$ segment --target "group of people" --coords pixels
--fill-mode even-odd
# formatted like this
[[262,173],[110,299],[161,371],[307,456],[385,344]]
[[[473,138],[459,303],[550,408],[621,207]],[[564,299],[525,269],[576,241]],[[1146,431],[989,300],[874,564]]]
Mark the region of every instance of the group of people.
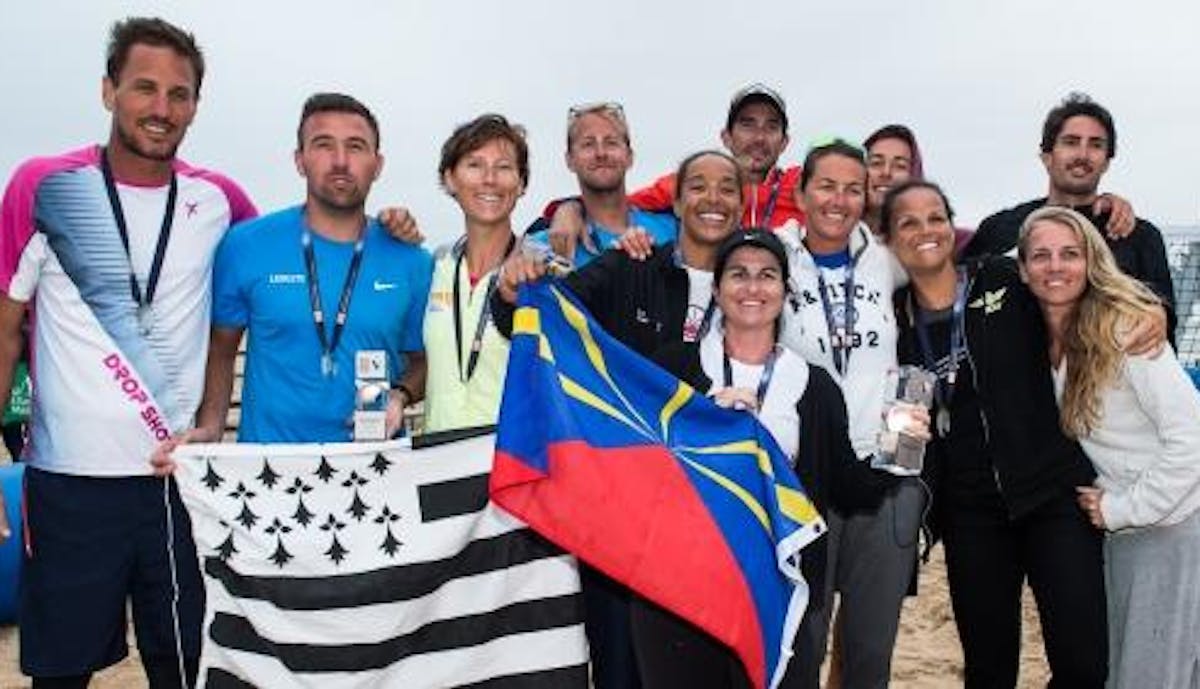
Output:
[[[22,667],[38,687],[86,687],[92,673],[123,658],[128,598],[147,677],[153,687],[188,686],[195,680],[204,595],[186,516],[170,479],[171,451],[181,442],[219,441],[224,431],[242,336],[246,338],[240,442],[337,442],[350,440],[357,352],[384,351],[390,382],[386,433],[400,429],[406,408],[424,400],[426,432],[489,425],[498,415],[518,286],[570,263],[564,282],[610,334],[722,404],[755,414],[790,458],[830,529],[803,558],[811,596],[782,687],[816,687],[832,635],[832,682],[847,688],[887,686],[902,600],[915,590],[920,529],[943,542],[968,687],[1015,687],[1020,643],[1020,589],[1027,579],[1038,603],[1054,687],[1200,687],[1200,398],[1165,343],[1175,318],[1162,236],[1118,197],[1097,192],[1116,147],[1115,125],[1106,109],[1075,94],[1049,112],[1040,141],[1049,194],[986,219],[975,234],[954,227],[950,201],[926,176],[915,135],[901,124],[883,127],[859,145],[839,138],[812,144],[800,166],[779,167],[789,140],[786,101],[758,83],[733,94],[718,149],[697,152],[644,190],[626,190],[633,149],[624,109],[617,103],[586,104],[568,110],[565,163],[579,181],[579,195],[555,201],[521,237],[511,216],[531,174],[524,130],[498,114],[485,114],[455,128],[441,149],[439,181],[463,212],[459,239],[429,253],[405,208],[367,216],[365,199],[383,167],[379,124],[366,105],[342,93],[313,94],[300,112],[294,161],[307,186],[304,203],[261,217],[236,183],[174,156],[196,112],[205,62],[190,33],[160,19],[130,18],[113,26],[102,95],[113,122],[106,144],[27,162],[13,174],[0,211],[0,392],[7,398],[26,311],[33,311],[34,408],[25,452],[27,533],[20,618]],[[586,624],[598,689],[749,686],[733,654],[691,625],[585,566]],[[888,373],[904,363],[936,375],[934,403],[904,431],[928,442],[922,476],[899,476],[871,467],[881,448]]]

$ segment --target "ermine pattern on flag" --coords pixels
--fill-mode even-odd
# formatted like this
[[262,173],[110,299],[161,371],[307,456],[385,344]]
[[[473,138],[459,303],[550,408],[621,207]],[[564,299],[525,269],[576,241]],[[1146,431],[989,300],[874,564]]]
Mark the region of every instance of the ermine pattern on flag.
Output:
[[487,687],[492,688],[587,687],[587,661],[576,561],[492,505],[486,493],[495,437],[490,436],[414,451],[400,442],[350,445],[198,445],[179,448],[177,479],[190,515],[205,578],[207,607],[200,675],[206,687]]

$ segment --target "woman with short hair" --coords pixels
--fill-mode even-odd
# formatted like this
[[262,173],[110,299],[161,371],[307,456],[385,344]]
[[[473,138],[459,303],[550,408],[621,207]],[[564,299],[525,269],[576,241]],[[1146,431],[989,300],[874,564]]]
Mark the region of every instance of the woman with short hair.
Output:
[[496,331],[490,317],[490,298],[496,287],[500,266],[515,247],[517,238],[512,229],[512,213],[529,180],[528,150],[523,129],[497,114],[486,114],[457,127],[443,146],[438,171],[442,186],[461,208],[465,227],[462,235],[451,244],[435,251],[434,271],[424,322],[424,342],[428,365],[425,408],[425,432],[434,432],[458,428],[489,425],[496,423],[510,343]]

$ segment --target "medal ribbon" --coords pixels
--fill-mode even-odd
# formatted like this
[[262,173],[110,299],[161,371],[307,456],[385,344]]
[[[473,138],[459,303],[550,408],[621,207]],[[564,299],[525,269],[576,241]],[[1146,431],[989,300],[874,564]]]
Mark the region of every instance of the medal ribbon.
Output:
[[858,256],[852,256],[845,268],[845,276],[843,282],[844,299],[843,322],[840,327],[836,322],[833,308],[824,276],[824,269],[818,268],[818,289],[829,335],[834,365],[839,374],[844,376],[847,371],[853,343],[855,312],[854,300],[855,280],[854,272]]
[[[955,298],[952,309],[948,363],[948,370],[946,376],[938,376],[934,391],[935,400],[939,408],[949,413],[954,394],[960,357],[965,350],[965,311],[968,282],[962,269],[957,269],[956,274]],[[915,312],[915,327],[918,343],[926,369],[937,374],[937,368],[930,336],[928,314],[921,308],[912,308],[912,294],[910,290],[910,309]]]
[[[463,367],[462,342],[463,333],[462,310],[460,303],[460,273],[467,251],[466,241],[464,237],[458,250],[453,277],[453,311],[456,352],[461,382],[465,384],[470,381],[478,364],[482,347],[482,342],[487,323],[490,318],[491,297],[498,283],[498,273],[493,273],[483,296],[484,302],[477,322],[465,371]],[[515,234],[510,236],[504,255],[505,259],[512,253],[516,240]]]
[[106,149],[102,149],[100,159],[101,169],[110,206],[126,256],[130,266],[129,279],[131,296],[138,309],[139,315],[149,308],[153,300],[158,285],[174,219],[178,192],[178,180],[173,169],[171,173],[166,204],[144,294],[135,274],[131,256],[127,223]]
[[764,213],[760,222],[757,216],[757,193],[751,208],[750,227],[765,227],[769,228],[770,219],[774,213],[780,191],[783,174],[779,168],[775,168],[773,171],[775,178],[764,209]]
[[324,314],[322,306],[316,260],[311,233],[306,227],[301,237],[305,260],[306,275],[313,320],[322,352],[321,360],[322,374],[328,377],[334,375],[333,353],[338,347],[347,320],[353,291],[361,266],[365,242],[365,228],[361,233],[354,246],[354,251],[340,295],[331,338],[327,339]]
[[[756,403],[758,412],[762,410],[766,395],[772,379],[775,365],[778,358],[779,347],[774,347],[765,362],[756,392]],[[728,388],[733,388],[733,380],[731,360],[727,352],[723,352],[723,366],[724,386]]]

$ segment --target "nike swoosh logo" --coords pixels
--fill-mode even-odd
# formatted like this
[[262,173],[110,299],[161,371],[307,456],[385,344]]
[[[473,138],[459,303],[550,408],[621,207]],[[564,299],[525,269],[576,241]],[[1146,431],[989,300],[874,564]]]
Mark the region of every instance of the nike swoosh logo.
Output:
[[373,286],[375,291],[384,291],[394,289],[397,287],[397,283],[388,283],[375,280]]

